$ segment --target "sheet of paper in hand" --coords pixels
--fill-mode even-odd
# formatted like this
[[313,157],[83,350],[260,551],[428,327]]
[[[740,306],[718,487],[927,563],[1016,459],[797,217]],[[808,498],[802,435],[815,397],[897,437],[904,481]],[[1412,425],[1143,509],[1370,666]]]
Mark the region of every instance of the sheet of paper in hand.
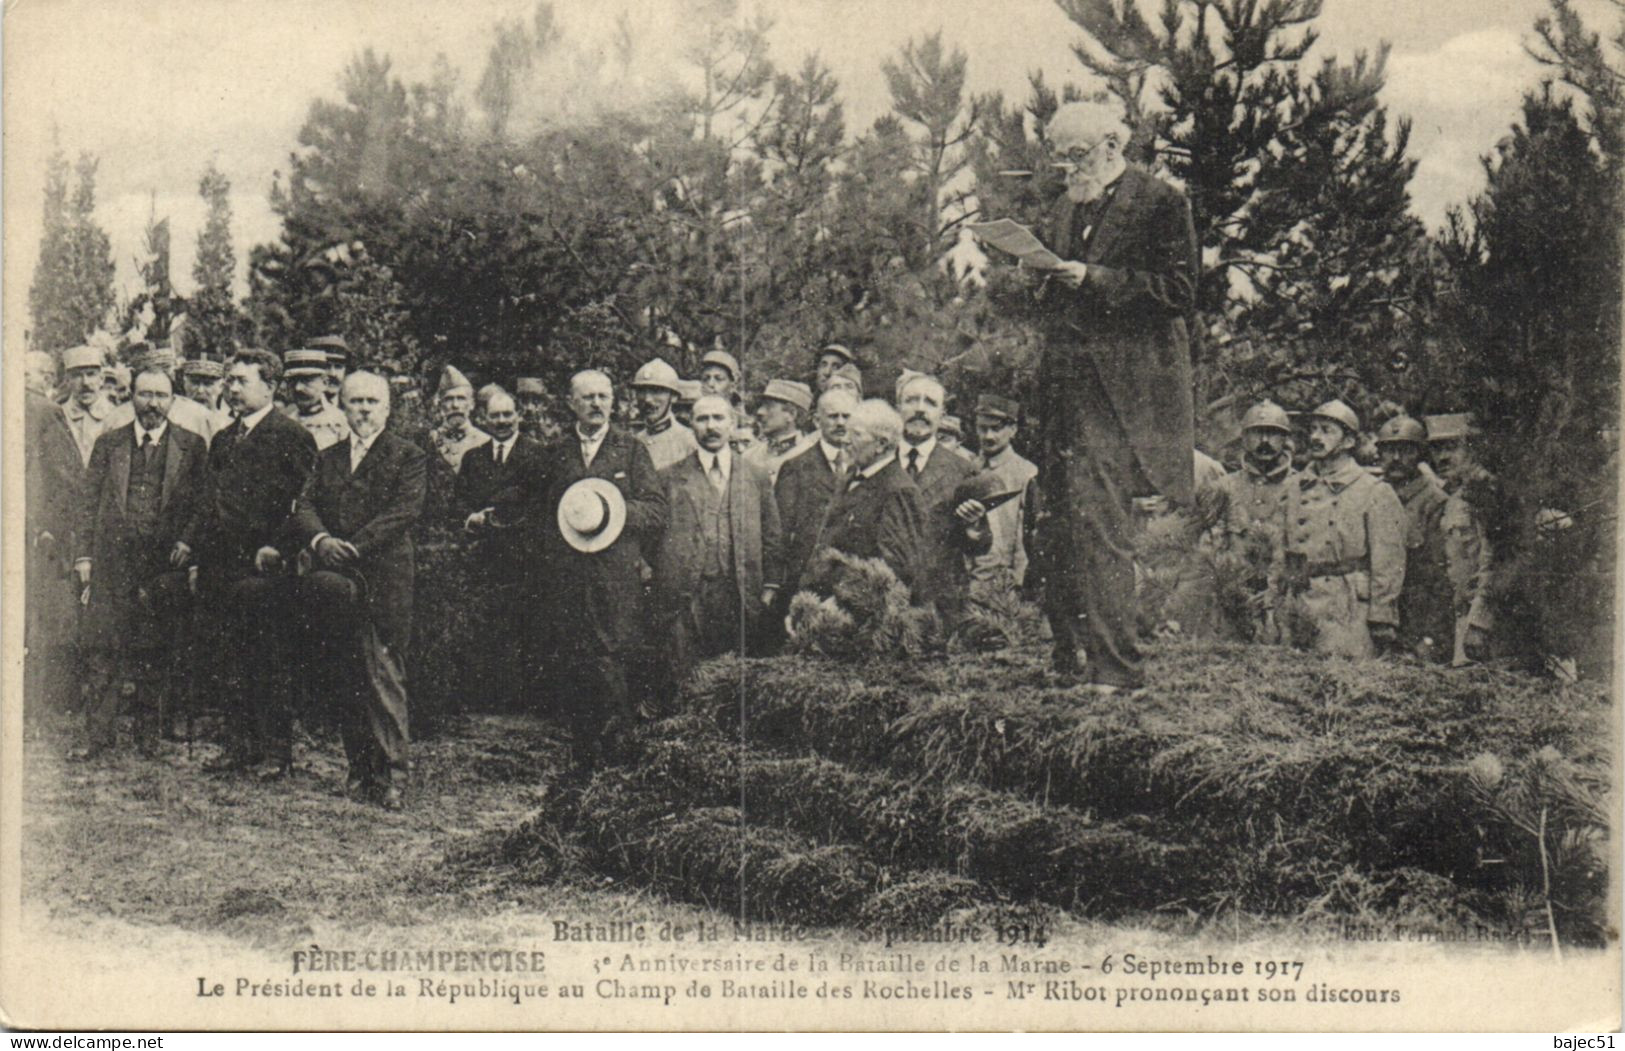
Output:
[[968,224],[969,228],[982,242],[1016,257],[1025,265],[1038,269],[1057,269],[1062,261],[1056,254],[1046,248],[1030,228],[1006,218],[989,222]]

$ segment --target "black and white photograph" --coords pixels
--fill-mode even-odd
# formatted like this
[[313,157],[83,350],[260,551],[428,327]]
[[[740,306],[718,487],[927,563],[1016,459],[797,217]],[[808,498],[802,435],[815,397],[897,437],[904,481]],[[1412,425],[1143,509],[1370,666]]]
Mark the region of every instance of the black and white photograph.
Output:
[[1606,1033],[1621,1028],[1618,497],[1625,158],[1625,0],[324,0],[25,0],[4,15],[4,697],[0,723],[0,1025],[23,1031],[993,1031]]

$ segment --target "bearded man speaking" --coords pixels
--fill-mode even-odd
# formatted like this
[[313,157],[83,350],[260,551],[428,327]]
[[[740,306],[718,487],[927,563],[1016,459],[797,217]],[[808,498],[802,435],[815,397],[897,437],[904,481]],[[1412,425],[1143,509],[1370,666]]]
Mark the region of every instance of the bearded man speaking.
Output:
[[1188,202],[1180,192],[1122,158],[1128,132],[1116,106],[1102,103],[1070,103],[1059,108],[1045,130],[1055,165],[1065,172],[1065,191],[1053,209],[1044,240],[1064,262],[1046,276],[1038,295],[1046,335],[1040,366],[1040,474],[1046,518],[1038,532],[1046,607],[1055,639],[1054,667],[1062,675],[1081,677],[1102,692],[1143,686],[1142,658],[1136,642],[1131,503],[1134,497],[1161,495],[1175,505],[1190,503],[1193,487],[1193,420],[1188,320],[1194,313],[1198,267],[1197,246]]

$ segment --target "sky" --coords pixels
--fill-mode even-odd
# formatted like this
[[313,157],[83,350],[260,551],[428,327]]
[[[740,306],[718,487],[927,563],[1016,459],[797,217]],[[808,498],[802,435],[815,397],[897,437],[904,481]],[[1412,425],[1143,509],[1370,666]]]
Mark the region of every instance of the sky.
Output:
[[[529,18],[533,0],[8,0],[4,20],[4,337],[12,344],[25,330],[27,288],[38,253],[45,164],[53,121],[70,156],[86,149],[99,157],[97,217],[110,236],[122,295],[132,288],[144,225],[150,213],[171,219],[173,283],[183,293],[191,289],[192,250],[205,213],[196,182],[210,159],[231,179],[239,272],[251,244],[275,239],[279,228],[266,200],[275,171],[285,168],[311,100],[336,95],[339,74],[349,58],[367,46],[390,56],[403,80],[427,79],[437,53],[446,53],[467,94],[477,80],[498,19]],[[1392,114],[1413,119],[1414,209],[1431,227],[1483,185],[1479,159],[1508,131],[1523,90],[1539,81],[1539,69],[1523,50],[1544,0],[1325,0],[1316,54],[1345,57],[1391,43],[1385,100]],[[969,88],[1024,98],[1029,71],[1041,70],[1052,84],[1089,81],[1070,48],[1082,35],[1051,0],[741,0],[743,9],[772,18],[772,59],[791,69],[815,51],[840,79],[849,135],[865,128],[889,106],[880,63],[912,37],[937,30],[969,56]],[[671,79],[683,34],[682,0],[554,0],[566,42],[585,55],[604,50],[614,15],[627,11],[638,44],[633,82],[598,83],[592,99],[570,98],[576,105],[615,105],[635,100]],[[541,91],[530,101],[537,108],[563,103],[559,94]]]

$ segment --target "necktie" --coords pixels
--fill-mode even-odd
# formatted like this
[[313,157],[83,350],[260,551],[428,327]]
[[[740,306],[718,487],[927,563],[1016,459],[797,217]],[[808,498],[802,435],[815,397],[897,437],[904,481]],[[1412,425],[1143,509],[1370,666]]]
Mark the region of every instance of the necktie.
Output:
[[142,457],[143,467],[150,467],[154,455],[155,445],[153,436],[149,431],[143,434],[142,449]]
[[907,469],[912,478],[917,478],[920,472],[919,463],[919,450],[911,448],[909,452]]
[[505,443],[495,443],[494,448],[495,461],[498,466],[505,464],[507,452],[507,447]]
[[713,455],[709,476],[710,482],[719,493],[725,488],[726,482],[723,472],[720,466],[720,456]]

